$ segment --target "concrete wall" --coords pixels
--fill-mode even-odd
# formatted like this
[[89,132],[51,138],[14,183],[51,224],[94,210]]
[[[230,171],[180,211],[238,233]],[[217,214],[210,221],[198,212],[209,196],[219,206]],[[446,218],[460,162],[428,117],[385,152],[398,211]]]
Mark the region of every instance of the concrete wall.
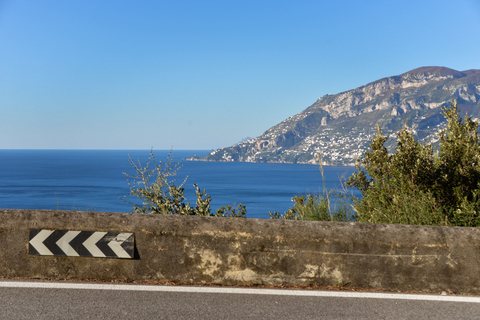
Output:
[[[9,277],[82,279],[173,280],[195,283],[232,283],[343,285],[356,287],[386,289],[465,292],[480,293],[480,229],[471,228],[437,227],[352,223],[281,221],[272,220],[150,215],[33,210],[0,210],[0,277]],[[134,232],[138,258],[133,260],[77,257],[41,256],[28,255],[29,229],[50,229]]]

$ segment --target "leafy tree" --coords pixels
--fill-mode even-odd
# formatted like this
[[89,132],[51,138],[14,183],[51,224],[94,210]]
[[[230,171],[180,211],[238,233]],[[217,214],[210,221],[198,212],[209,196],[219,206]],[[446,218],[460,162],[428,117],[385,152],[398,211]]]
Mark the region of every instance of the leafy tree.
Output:
[[195,207],[190,206],[190,202],[186,202],[184,194],[184,188],[187,178],[179,185],[175,185],[175,180],[173,178],[181,167],[181,162],[173,164],[173,157],[170,151],[165,162],[161,161],[157,162],[154,156],[152,149],[148,161],[144,167],[138,159],[138,164],[129,157],[130,163],[135,170],[135,175],[124,173],[127,177],[128,184],[130,188],[130,193],[123,198],[131,196],[136,197],[141,200],[141,204],[124,200],[133,206],[133,213],[173,214],[206,216],[231,217],[245,217],[246,213],[246,207],[239,204],[236,210],[230,206],[225,206],[218,209],[213,213],[210,206],[211,196],[207,194],[205,190],[201,191],[199,187],[195,184],[194,185],[197,198]]
[[413,132],[406,125],[397,135],[397,146],[393,154],[388,154],[385,144],[388,136],[384,136],[377,125],[377,133],[372,139],[370,148],[356,166],[357,170],[347,181],[347,186],[356,187],[362,192],[362,199],[356,199],[355,208],[360,222],[416,224],[431,225],[480,226],[480,143],[478,133],[478,123],[466,115],[465,120],[460,119],[456,101],[452,101],[451,106],[442,108],[442,114],[447,120],[446,128],[439,132],[439,150],[435,153],[432,144],[422,144],[415,140]]

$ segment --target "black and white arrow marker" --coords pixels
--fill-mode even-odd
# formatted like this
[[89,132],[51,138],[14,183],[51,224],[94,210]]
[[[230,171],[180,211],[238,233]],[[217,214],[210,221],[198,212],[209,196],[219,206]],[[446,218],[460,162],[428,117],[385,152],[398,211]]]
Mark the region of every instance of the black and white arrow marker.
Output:
[[132,259],[134,256],[134,233],[104,232],[63,230],[30,229],[29,252],[30,255],[76,256],[112,258],[123,258]]

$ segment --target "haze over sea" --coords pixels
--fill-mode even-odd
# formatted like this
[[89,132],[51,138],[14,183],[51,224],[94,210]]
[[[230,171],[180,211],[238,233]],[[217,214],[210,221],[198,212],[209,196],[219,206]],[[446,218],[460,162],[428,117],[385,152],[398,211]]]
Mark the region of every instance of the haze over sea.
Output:
[[[124,172],[135,173],[128,160],[129,154],[136,162],[139,158],[142,164],[146,164],[150,150],[0,150],[0,208],[33,209],[90,210],[108,212],[131,212],[133,206],[119,199],[130,192]],[[322,192],[322,177],[318,166],[295,164],[277,164],[222,162],[194,162],[182,160],[183,166],[177,174],[177,183],[181,183],[187,175],[185,195],[188,202],[195,206],[194,182],[212,197],[211,207],[214,210],[228,204],[237,206],[240,202],[247,207],[247,218],[269,218],[269,211],[285,212],[293,205],[291,198],[296,195]],[[341,189],[340,178],[344,173],[347,177],[354,171],[354,167],[340,167],[326,166],[324,169],[327,189]],[[203,158],[209,150],[173,150],[174,163],[197,154]],[[166,159],[169,150],[154,150],[156,161]],[[137,201],[135,197],[130,197],[129,201]]]

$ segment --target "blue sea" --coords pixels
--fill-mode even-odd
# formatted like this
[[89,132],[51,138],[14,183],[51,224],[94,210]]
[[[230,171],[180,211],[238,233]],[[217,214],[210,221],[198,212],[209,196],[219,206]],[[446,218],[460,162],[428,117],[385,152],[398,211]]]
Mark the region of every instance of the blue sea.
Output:
[[[150,154],[150,150],[0,150],[0,208],[35,209],[88,210],[103,212],[132,212],[132,206],[121,199],[130,192],[125,173],[135,174],[128,157],[145,165]],[[176,181],[182,183],[186,176],[185,193],[187,201],[195,205],[194,183],[212,197],[211,208],[216,209],[228,204],[237,206],[240,202],[247,207],[247,218],[269,218],[269,211],[285,212],[292,207],[291,197],[298,195],[322,192],[323,188],[322,177],[319,166],[298,164],[276,164],[225,162],[205,162],[187,161],[186,159],[196,154],[201,158],[210,152],[206,150],[173,150],[174,163],[181,161],[183,167],[178,171]],[[341,189],[340,179],[342,175],[348,176],[355,171],[355,167],[324,166],[326,189]],[[169,150],[155,150],[154,154],[157,161],[166,159]],[[137,200],[132,197],[127,199],[133,203]]]

